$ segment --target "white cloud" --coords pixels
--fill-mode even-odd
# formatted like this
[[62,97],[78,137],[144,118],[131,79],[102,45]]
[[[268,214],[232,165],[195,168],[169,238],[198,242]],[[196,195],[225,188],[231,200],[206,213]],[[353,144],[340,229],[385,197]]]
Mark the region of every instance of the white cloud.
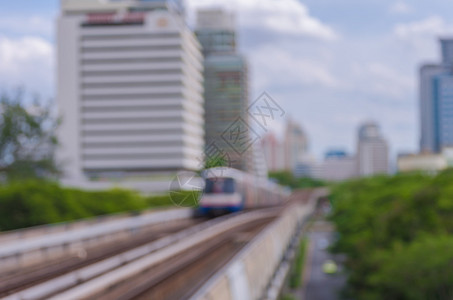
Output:
[[413,55],[418,58],[424,60],[439,60],[439,54],[437,41],[439,37],[453,34],[453,26],[445,21],[441,16],[431,16],[418,21],[406,23],[398,24],[394,27],[393,33],[397,43],[403,43],[405,46],[409,55]]
[[268,45],[254,50],[252,58],[252,68],[256,70],[253,74],[257,84],[256,89],[263,90],[270,86],[276,86],[280,88],[286,88],[296,86],[311,86],[326,87],[330,88],[335,87],[339,87],[341,84],[337,78],[331,74],[329,69],[321,62],[311,59],[305,58],[282,47],[276,47]]
[[193,21],[194,12],[196,9],[217,6],[220,4],[228,9],[239,12],[239,23],[246,29],[261,29],[283,34],[303,36],[307,36],[324,40],[335,40],[340,36],[331,27],[323,23],[319,20],[311,16],[306,6],[297,0],[232,0],[227,2],[223,2],[216,0],[194,0],[189,2],[189,14]]
[[53,18],[45,18],[38,16],[12,16],[8,17],[4,17],[0,18],[0,32],[11,32],[15,34],[36,35],[51,37],[53,32]]
[[392,4],[389,9],[390,13],[397,14],[407,14],[412,12],[413,10],[413,8],[405,2],[399,1]]
[[401,38],[405,39],[423,36],[431,37],[440,34],[444,34],[451,30],[451,27],[448,26],[441,16],[432,16],[425,19],[418,21],[409,23],[397,24],[394,29],[395,35]]
[[31,36],[22,37],[17,39],[0,36],[0,80],[3,88],[8,88],[20,85],[33,92],[43,93],[47,97],[53,94],[52,82],[53,74],[53,48],[51,44],[42,38]]
[[373,94],[385,97],[399,100],[408,98],[406,96],[412,92],[416,87],[412,76],[407,76],[409,75],[400,72],[394,68],[382,63],[376,62],[369,62],[362,66],[354,65],[353,68],[355,72],[355,76],[354,80],[356,88],[360,89],[369,94]]

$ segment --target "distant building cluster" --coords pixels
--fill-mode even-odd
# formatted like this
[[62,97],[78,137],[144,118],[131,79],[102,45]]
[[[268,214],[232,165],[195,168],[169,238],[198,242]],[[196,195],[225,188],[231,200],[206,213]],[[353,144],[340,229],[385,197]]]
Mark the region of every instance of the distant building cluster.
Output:
[[419,78],[420,135],[420,151],[416,154],[399,154],[397,161],[398,170],[403,172],[420,170],[432,173],[446,168],[453,165],[453,68],[453,38],[440,38],[441,58],[441,63],[435,63],[423,64],[420,69]]
[[316,162],[314,158],[308,153],[308,140],[304,132],[301,127],[292,121],[289,121],[286,126],[285,134],[282,141],[279,141],[273,133],[268,134],[262,141],[264,152],[269,170],[274,171],[281,171],[283,170],[291,172],[297,177],[309,177],[316,178],[328,181],[340,181],[357,177],[374,175],[379,174],[387,174],[389,171],[389,152],[387,142],[382,136],[379,128],[377,124],[373,122],[368,122],[361,125],[358,130],[357,147],[357,155],[350,155],[342,150],[331,150],[326,153],[322,162]]
[[324,161],[318,165],[314,177],[329,181],[339,181],[359,177],[370,176],[380,174],[389,174],[389,151],[386,139],[381,135],[379,127],[375,122],[367,122],[360,125],[358,130],[356,147],[357,151],[355,155],[350,155],[343,151],[339,150],[330,151],[326,153]]
[[[269,171],[279,171],[284,170],[297,173],[297,169],[298,167],[306,164],[310,158],[308,151],[308,140],[306,135],[301,126],[289,118],[286,124],[282,139],[278,138],[275,133],[271,132],[264,136],[261,140],[261,146],[263,150],[267,167]],[[299,175],[310,175],[305,173]]]

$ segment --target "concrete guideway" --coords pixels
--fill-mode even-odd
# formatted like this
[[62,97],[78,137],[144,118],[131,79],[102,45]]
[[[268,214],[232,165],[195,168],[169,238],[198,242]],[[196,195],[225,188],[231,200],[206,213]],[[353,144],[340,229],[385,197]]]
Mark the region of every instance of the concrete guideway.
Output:
[[192,295],[218,270],[230,261],[234,255],[240,251],[260,232],[274,220],[278,216],[271,215],[271,216],[257,219],[243,224],[214,237],[211,239],[159,263],[140,273],[140,276],[135,276],[102,292],[90,297],[91,299],[102,300],[109,300],[113,299],[122,300],[173,299],[188,299]]
[[279,276],[279,265],[282,261],[287,249],[291,242],[292,237],[296,234],[297,227],[309,217],[314,210],[319,197],[326,196],[328,191],[324,189],[317,189],[310,193],[304,204],[297,201],[292,201],[278,219],[271,224],[262,232],[257,236],[223,268],[216,273],[190,300],[205,300],[214,299],[237,300],[260,299],[278,299],[278,295],[273,290],[283,288],[272,286],[272,290],[267,290],[271,282],[278,282],[282,285],[283,281],[273,280],[274,277]]
[[[70,221],[59,223],[47,224],[13,230],[0,232],[0,244],[5,245],[9,243],[14,243],[19,240],[39,238],[39,237],[77,230],[84,228],[90,227],[126,219],[137,216],[137,214],[132,212],[123,212],[119,213],[91,217],[83,219]],[[140,212],[139,215],[144,215],[171,210],[174,210],[171,208],[152,208]]]
[[[110,299],[146,299],[150,295],[159,295],[163,292],[173,296],[175,289],[182,298],[202,299],[209,293],[220,299],[226,295],[231,295],[227,299],[255,299],[262,298],[266,295],[276,295],[265,290],[272,283],[275,291],[282,280],[273,280],[281,270],[279,266],[298,227],[304,219],[313,212],[317,198],[325,194],[326,190],[318,189],[311,192],[304,192],[291,198],[285,206],[275,207],[228,215],[198,224],[183,230],[135,247],[98,261],[86,262],[83,266],[73,269],[69,268],[61,275],[46,279],[9,295],[6,299]],[[190,277],[192,281],[188,286],[180,285]],[[217,280],[221,280],[224,290],[218,290]],[[266,297],[266,299],[275,299],[275,297]]]
[[197,232],[199,230],[213,225],[214,220],[208,221],[188,227],[184,227],[176,233],[160,238],[144,245],[139,246],[127,251],[120,251],[115,255],[93,263],[81,268],[68,269],[64,275],[53,277],[43,282],[10,295],[4,299],[47,299],[49,296],[82,283],[113,270],[128,263],[138,259],[148,254],[162,249],[177,241]]
[[[63,282],[69,281],[73,283],[79,282],[74,280],[74,276],[81,276],[81,274],[71,273],[64,278],[57,278],[51,281],[46,282],[39,287],[34,287],[11,296],[6,299],[34,299],[38,298],[57,299],[79,299],[88,297],[113,285],[129,278],[154,265],[194,246],[199,245],[215,237],[232,228],[257,219],[268,217],[276,213],[270,210],[265,211],[261,210],[235,216],[228,216],[224,218],[216,219],[210,221],[191,228],[187,231],[180,232],[176,235],[159,240],[154,243],[155,247],[160,244],[160,248],[149,254],[125,264],[120,264],[107,273],[94,278],[67,290],[59,294],[55,294],[52,298],[46,297],[42,292],[49,293],[49,288],[59,285],[59,289],[63,289],[68,287]],[[55,290],[50,292],[55,293]],[[126,255],[119,255],[124,257]]]
[[66,231],[45,235],[23,240],[16,240],[0,247],[0,263],[3,269],[22,267],[44,260],[48,257],[62,256],[67,254],[74,248],[82,248],[87,245],[91,245],[98,239],[105,241],[111,238],[117,238],[122,233],[126,233],[134,230],[138,230],[143,227],[155,224],[159,224],[180,219],[186,219],[192,216],[192,209],[171,209],[173,210],[159,211],[120,219]]
[[[30,287],[55,278],[64,276],[72,271],[85,269],[84,276],[100,274],[109,269],[107,267],[139,257],[148,253],[154,249],[152,246],[146,246],[158,240],[184,230],[186,232],[191,227],[201,223],[204,219],[191,219],[183,219],[147,227],[137,232],[130,233],[129,237],[106,244],[102,244],[95,247],[87,248],[82,248],[81,251],[74,256],[67,256],[48,261],[35,266],[24,268],[9,272],[3,274],[0,283],[0,298],[21,291]],[[121,253],[120,260],[108,260]],[[69,279],[66,284],[71,284]]]

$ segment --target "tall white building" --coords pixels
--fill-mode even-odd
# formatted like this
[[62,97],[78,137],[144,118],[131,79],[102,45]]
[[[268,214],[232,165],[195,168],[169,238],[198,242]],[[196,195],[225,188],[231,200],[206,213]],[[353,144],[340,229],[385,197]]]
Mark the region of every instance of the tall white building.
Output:
[[297,123],[290,119],[289,119],[286,126],[284,139],[285,153],[285,170],[293,171],[299,163],[304,162],[308,149],[308,140],[306,135],[301,126]]
[[185,23],[182,4],[178,1],[61,0],[61,14],[58,18],[57,100],[62,122],[59,133],[60,148],[57,156],[63,164],[65,179],[80,180],[88,178],[116,176],[123,177],[183,170],[194,170],[202,167],[204,141],[202,56],[199,43]]
[[385,174],[389,172],[388,146],[386,140],[381,135],[378,124],[372,122],[363,123],[359,128],[358,139],[357,163],[359,176],[367,176],[377,174]]
[[274,133],[270,132],[261,138],[261,147],[263,151],[267,167],[269,171],[279,171],[284,170],[285,164],[285,151],[283,143],[279,141]]

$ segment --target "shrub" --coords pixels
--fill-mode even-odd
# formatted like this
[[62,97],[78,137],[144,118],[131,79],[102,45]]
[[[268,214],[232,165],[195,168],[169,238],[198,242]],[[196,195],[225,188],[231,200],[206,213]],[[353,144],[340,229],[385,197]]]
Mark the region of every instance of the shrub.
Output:
[[[73,188],[65,188],[53,182],[43,181],[27,181],[21,182],[17,181],[4,185],[0,185],[0,230],[3,231],[45,224],[62,222],[108,214],[130,211],[139,211],[150,207],[171,206],[176,206],[168,194],[155,196],[149,196],[145,197],[135,192],[126,190],[116,189],[101,191],[86,191]],[[188,192],[181,192],[179,197],[184,197]],[[195,201],[194,203],[188,203],[192,206],[196,205]]]

